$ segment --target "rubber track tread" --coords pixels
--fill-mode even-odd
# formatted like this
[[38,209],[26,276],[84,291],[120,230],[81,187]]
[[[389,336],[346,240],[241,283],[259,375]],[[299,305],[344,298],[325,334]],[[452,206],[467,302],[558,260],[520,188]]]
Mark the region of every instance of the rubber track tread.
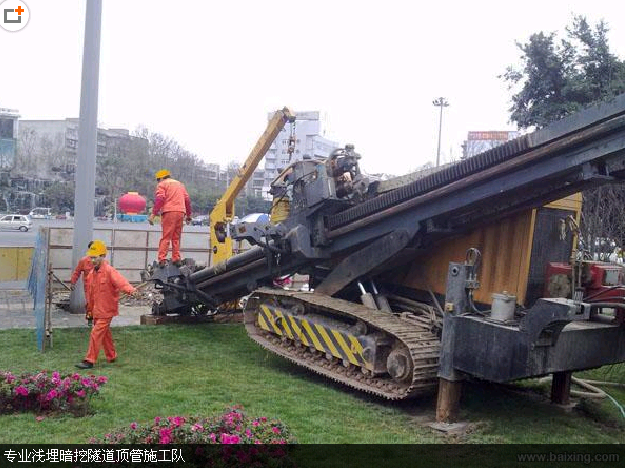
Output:
[[323,365],[316,364],[311,357],[303,358],[292,352],[298,350],[293,347],[287,348],[273,343],[264,336],[266,332],[256,327],[255,310],[245,310],[245,323],[248,334],[252,339],[265,348],[299,365],[353,388],[389,399],[396,400],[411,398],[432,393],[438,384],[437,373],[440,354],[440,339],[429,331],[426,325],[420,326],[416,323],[407,321],[387,312],[370,309],[362,305],[339,299],[312,293],[266,288],[262,288],[253,292],[253,296],[258,296],[261,303],[267,304],[277,297],[292,298],[321,309],[332,311],[338,315],[356,318],[375,328],[392,336],[403,343],[410,352],[413,366],[413,375],[409,385],[400,389],[396,384],[393,390],[375,387],[380,382],[391,383],[391,378],[382,379],[378,377],[371,378],[372,382],[368,383],[364,380],[358,380],[353,376],[345,375],[343,366],[339,364],[332,366],[324,360]]

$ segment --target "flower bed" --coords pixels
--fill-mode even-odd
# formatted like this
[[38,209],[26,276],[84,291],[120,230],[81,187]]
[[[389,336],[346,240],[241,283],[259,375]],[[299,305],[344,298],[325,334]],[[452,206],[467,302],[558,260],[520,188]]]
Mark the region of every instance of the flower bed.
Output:
[[37,413],[43,413],[64,411],[71,412],[78,416],[87,414],[91,397],[99,393],[99,388],[107,382],[108,378],[104,376],[83,376],[77,373],[62,375],[58,372],[41,371],[37,373],[27,373],[16,375],[8,371],[0,371],[0,414],[4,414],[19,411],[33,411]]
[[90,438],[91,443],[120,444],[285,444],[297,442],[289,430],[280,420],[263,417],[252,418],[246,415],[240,407],[229,408],[223,415],[209,417],[185,416],[157,417],[150,423],[143,425],[133,422],[128,426],[114,431],[99,438]]

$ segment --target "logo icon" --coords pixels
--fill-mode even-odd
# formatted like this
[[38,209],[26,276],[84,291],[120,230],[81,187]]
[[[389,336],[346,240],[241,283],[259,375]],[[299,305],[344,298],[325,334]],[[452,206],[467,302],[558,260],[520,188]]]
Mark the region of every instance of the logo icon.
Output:
[[27,25],[30,16],[28,8],[24,2],[19,0],[6,0],[0,4],[0,26],[7,31],[14,32],[21,30]]

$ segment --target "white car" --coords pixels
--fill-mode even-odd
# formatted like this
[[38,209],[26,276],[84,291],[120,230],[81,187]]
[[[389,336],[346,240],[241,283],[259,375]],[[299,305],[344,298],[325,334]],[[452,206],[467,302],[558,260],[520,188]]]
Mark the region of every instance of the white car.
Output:
[[29,230],[32,226],[32,221],[29,217],[25,215],[10,214],[0,217],[0,229],[12,229],[19,230],[25,232]]

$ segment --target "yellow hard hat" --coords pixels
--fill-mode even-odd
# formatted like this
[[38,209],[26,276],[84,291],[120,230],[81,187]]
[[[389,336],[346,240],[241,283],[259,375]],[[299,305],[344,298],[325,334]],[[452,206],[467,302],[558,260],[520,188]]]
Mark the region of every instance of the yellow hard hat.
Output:
[[100,240],[93,240],[90,245],[87,251],[87,256],[94,257],[105,255],[107,254],[107,248],[104,242]]
[[166,177],[171,175],[170,171],[166,169],[163,169],[156,172],[155,175],[156,180]]

